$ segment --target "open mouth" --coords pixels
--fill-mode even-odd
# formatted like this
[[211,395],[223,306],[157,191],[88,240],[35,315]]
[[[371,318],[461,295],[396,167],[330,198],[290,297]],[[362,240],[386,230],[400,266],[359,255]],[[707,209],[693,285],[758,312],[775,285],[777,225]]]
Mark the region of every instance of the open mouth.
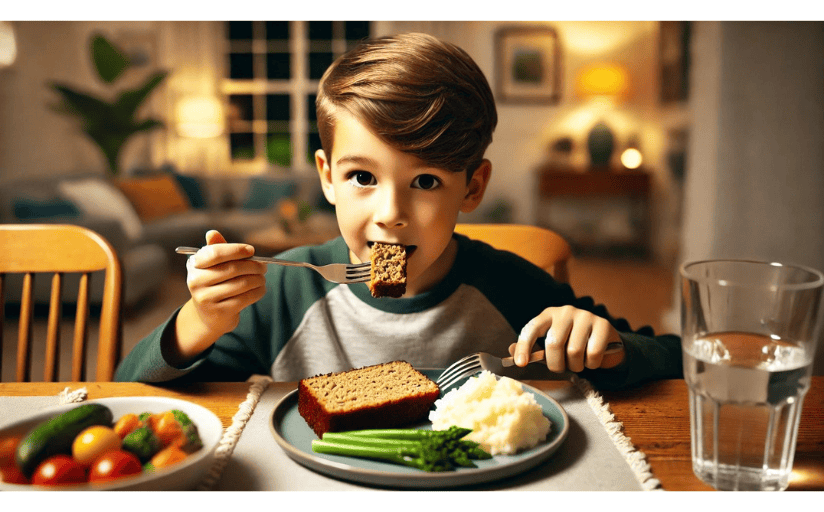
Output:
[[[417,247],[416,245],[407,245],[405,246],[407,257],[411,256],[415,251]],[[367,245],[370,251],[375,243],[375,241],[367,241]],[[382,243],[394,245],[403,245],[401,244],[392,244],[388,242],[382,242]]]

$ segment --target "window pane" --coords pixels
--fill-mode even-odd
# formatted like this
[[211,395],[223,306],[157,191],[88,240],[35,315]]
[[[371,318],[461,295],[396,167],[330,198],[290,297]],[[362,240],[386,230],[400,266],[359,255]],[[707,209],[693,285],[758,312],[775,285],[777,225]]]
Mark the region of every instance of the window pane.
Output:
[[309,94],[307,97],[307,105],[308,119],[311,121],[317,121],[316,102],[317,94]]
[[290,100],[290,96],[287,94],[269,94],[267,97],[267,120],[272,121],[289,121],[291,117]]
[[334,57],[331,52],[313,52],[309,54],[309,79],[320,79],[328,67],[333,63]]
[[253,68],[253,55],[250,53],[233,53],[229,55],[229,70],[230,74],[229,78],[234,79],[251,79],[254,77]]
[[250,40],[253,38],[252,31],[252,21],[229,21],[227,24],[228,39],[233,40]]
[[347,21],[345,24],[345,36],[347,40],[358,40],[370,37],[370,21]]
[[310,164],[314,164],[314,155],[316,151],[322,148],[320,137],[317,132],[312,132],[308,134],[308,149],[307,160]]
[[255,154],[254,147],[254,137],[252,133],[230,133],[230,147],[232,159],[239,160],[245,160],[254,159]]
[[289,21],[266,21],[266,38],[269,40],[289,40]]
[[333,34],[332,25],[332,21],[309,21],[309,39],[314,40],[331,40]]
[[280,79],[287,80],[291,78],[290,63],[290,54],[286,53],[267,53],[267,77],[270,79]]
[[291,166],[291,157],[292,153],[291,142],[291,137],[289,133],[283,132],[269,133],[267,140],[267,158],[270,163],[286,167]]
[[228,116],[229,128],[231,132],[248,131],[253,119],[253,102],[252,95],[229,95],[229,109]]

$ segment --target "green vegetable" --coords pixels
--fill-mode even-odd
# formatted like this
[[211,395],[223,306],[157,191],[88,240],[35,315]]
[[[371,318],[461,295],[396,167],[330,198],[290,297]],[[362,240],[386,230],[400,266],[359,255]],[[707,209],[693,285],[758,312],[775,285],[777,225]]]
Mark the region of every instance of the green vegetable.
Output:
[[172,413],[180,426],[187,441],[181,448],[184,452],[191,453],[200,449],[203,445],[196,426],[185,413],[179,410],[173,409]]
[[162,448],[161,442],[152,430],[148,427],[144,426],[134,430],[123,439],[122,446],[123,449],[132,453],[138,457],[143,464],[147,461]]
[[78,406],[39,424],[21,441],[17,448],[15,456],[17,464],[23,474],[30,478],[39,464],[50,456],[58,454],[71,454],[72,443],[77,435],[88,427],[96,425],[112,426],[113,415],[110,409],[102,404],[90,403]]
[[456,466],[469,467],[476,467],[473,459],[488,459],[492,456],[481,449],[477,443],[463,439],[471,430],[453,426],[446,430],[438,431],[415,429],[386,429],[364,430],[337,433],[329,432],[324,434],[322,440],[313,440],[312,447],[314,452],[384,460],[413,467],[426,471],[452,471]]

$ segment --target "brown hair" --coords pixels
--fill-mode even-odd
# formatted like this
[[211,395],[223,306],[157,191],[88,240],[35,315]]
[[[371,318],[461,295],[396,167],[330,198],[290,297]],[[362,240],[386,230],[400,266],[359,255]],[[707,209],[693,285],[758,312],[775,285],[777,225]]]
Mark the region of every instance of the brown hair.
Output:
[[398,150],[418,157],[428,165],[455,172],[467,170],[469,176],[480,165],[497,123],[497,114],[491,89],[481,70],[468,54],[456,46],[425,34],[413,33],[367,40],[335,61],[322,77],[316,103],[319,131],[323,150],[331,158],[335,113],[343,109],[363,122],[388,144]]

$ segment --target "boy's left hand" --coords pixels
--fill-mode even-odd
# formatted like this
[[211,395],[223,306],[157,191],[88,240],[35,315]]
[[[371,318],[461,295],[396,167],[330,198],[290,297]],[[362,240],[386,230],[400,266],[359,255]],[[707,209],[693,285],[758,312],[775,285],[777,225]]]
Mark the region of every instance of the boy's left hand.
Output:
[[533,345],[538,338],[545,335],[546,365],[550,371],[559,373],[568,369],[573,372],[581,372],[585,367],[590,369],[614,367],[624,361],[625,353],[623,349],[605,356],[604,352],[609,342],[621,341],[618,333],[612,325],[605,319],[587,311],[568,306],[548,308],[525,325],[520,334],[518,342],[510,346],[509,350],[517,366],[526,366]]

